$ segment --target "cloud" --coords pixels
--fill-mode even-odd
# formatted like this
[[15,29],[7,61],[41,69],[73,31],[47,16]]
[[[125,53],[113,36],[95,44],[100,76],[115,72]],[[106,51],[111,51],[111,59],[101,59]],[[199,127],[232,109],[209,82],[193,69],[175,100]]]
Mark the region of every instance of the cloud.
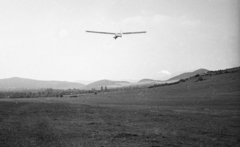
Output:
[[147,22],[147,18],[143,16],[136,16],[134,17],[129,17],[125,19],[120,22],[122,25],[135,25],[136,27],[136,23],[138,25],[145,25]]
[[172,17],[172,16],[156,14],[157,15],[154,15],[151,19],[150,17],[150,22],[155,25],[165,25],[169,26],[170,25],[174,26],[178,27],[176,26],[189,27],[198,27],[201,23],[201,21],[199,20],[193,20],[189,18],[186,16],[176,17]]
[[139,24],[137,25],[142,24],[149,24],[149,23],[158,25],[163,23],[176,22],[177,19],[173,17],[165,15],[156,14],[154,15],[149,17],[143,16],[140,15],[140,16],[129,17],[124,19],[124,20],[121,21],[122,24],[135,24],[133,25]]
[[69,36],[69,32],[65,29],[61,29],[59,32],[59,36],[62,38],[68,37]]
[[151,18],[150,22],[154,24],[165,23],[173,22],[176,20],[174,18],[166,15],[161,15],[157,14],[155,15]]
[[196,27],[200,25],[200,21],[198,20],[185,20],[181,22],[180,25],[188,27]]
[[161,70],[163,71],[159,71],[158,74],[171,75],[171,73],[170,72],[166,70]]
[[176,17],[165,15],[156,14],[154,15],[149,17],[138,15],[140,16],[129,17],[120,21],[120,24],[123,26],[130,26],[132,25],[136,27],[137,26],[151,25],[164,27],[164,26],[169,28],[176,27],[176,28],[180,26],[181,27],[197,27],[201,25],[201,21],[200,20],[190,19],[189,17],[185,16]]

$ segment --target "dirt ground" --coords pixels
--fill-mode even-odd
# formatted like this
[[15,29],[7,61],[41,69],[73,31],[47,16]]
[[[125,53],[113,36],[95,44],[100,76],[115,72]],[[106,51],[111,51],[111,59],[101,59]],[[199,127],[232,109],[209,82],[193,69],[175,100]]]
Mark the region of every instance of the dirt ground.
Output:
[[92,146],[117,147],[125,146],[129,147],[141,146],[145,147],[172,146],[240,146],[240,76],[239,72],[216,75],[203,77],[204,80],[198,82],[197,78],[193,78],[175,85],[138,90],[110,93],[105,93],[82,95],[72,98],[68,97],[60,98],[44,98],[0,99],[0,147],[11,146],[15,147],[22,146],[45,146],[67,147]]

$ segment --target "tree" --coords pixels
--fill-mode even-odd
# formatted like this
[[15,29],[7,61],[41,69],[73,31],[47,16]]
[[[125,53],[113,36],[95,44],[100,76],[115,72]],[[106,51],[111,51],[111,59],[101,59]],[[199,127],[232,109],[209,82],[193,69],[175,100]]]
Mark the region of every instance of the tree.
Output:
[[105,85],[105,91],[107,91],[107,87]]

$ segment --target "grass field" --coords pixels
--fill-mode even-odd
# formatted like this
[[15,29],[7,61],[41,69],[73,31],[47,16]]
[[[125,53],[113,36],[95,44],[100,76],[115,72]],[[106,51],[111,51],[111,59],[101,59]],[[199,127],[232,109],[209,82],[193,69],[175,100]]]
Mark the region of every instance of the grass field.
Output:
[[131,91],[83,95],[77,97],[49,98],[4,99],[0,100],[0,147],[9,146],[45,146],[61,146],[65,147],[84,146],[116,146],[147,146],[145,147],[171,146],[240,146],[240,76],[239,72],[209,76],[205,76],[203,81],[197,81],[197,78],[193,78],[175,85],[146,89]]

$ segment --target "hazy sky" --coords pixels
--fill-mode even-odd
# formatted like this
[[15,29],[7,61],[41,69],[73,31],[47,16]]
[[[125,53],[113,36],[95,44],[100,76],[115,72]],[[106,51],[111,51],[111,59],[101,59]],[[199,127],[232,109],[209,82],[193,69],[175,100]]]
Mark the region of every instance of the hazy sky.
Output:
[[[240,66],[240,32],[239,28],[240,24],[239,20],[240,0],[0,0],[0,78],[20,77],[43,80],[63,80],[67,81],[82,80],[99,80],[104,79],[117,80],[130,79],[139,80],[143,78],[160,79],[166,79],[175,73],[203,68],[214,70],[222,69]],[[112,35],[107,35],[87,33],[84,30],[107,31],[111,32],[130,31],[147,31],[147,34],[142,34],[126,35],[121,38],[114,40]]]

